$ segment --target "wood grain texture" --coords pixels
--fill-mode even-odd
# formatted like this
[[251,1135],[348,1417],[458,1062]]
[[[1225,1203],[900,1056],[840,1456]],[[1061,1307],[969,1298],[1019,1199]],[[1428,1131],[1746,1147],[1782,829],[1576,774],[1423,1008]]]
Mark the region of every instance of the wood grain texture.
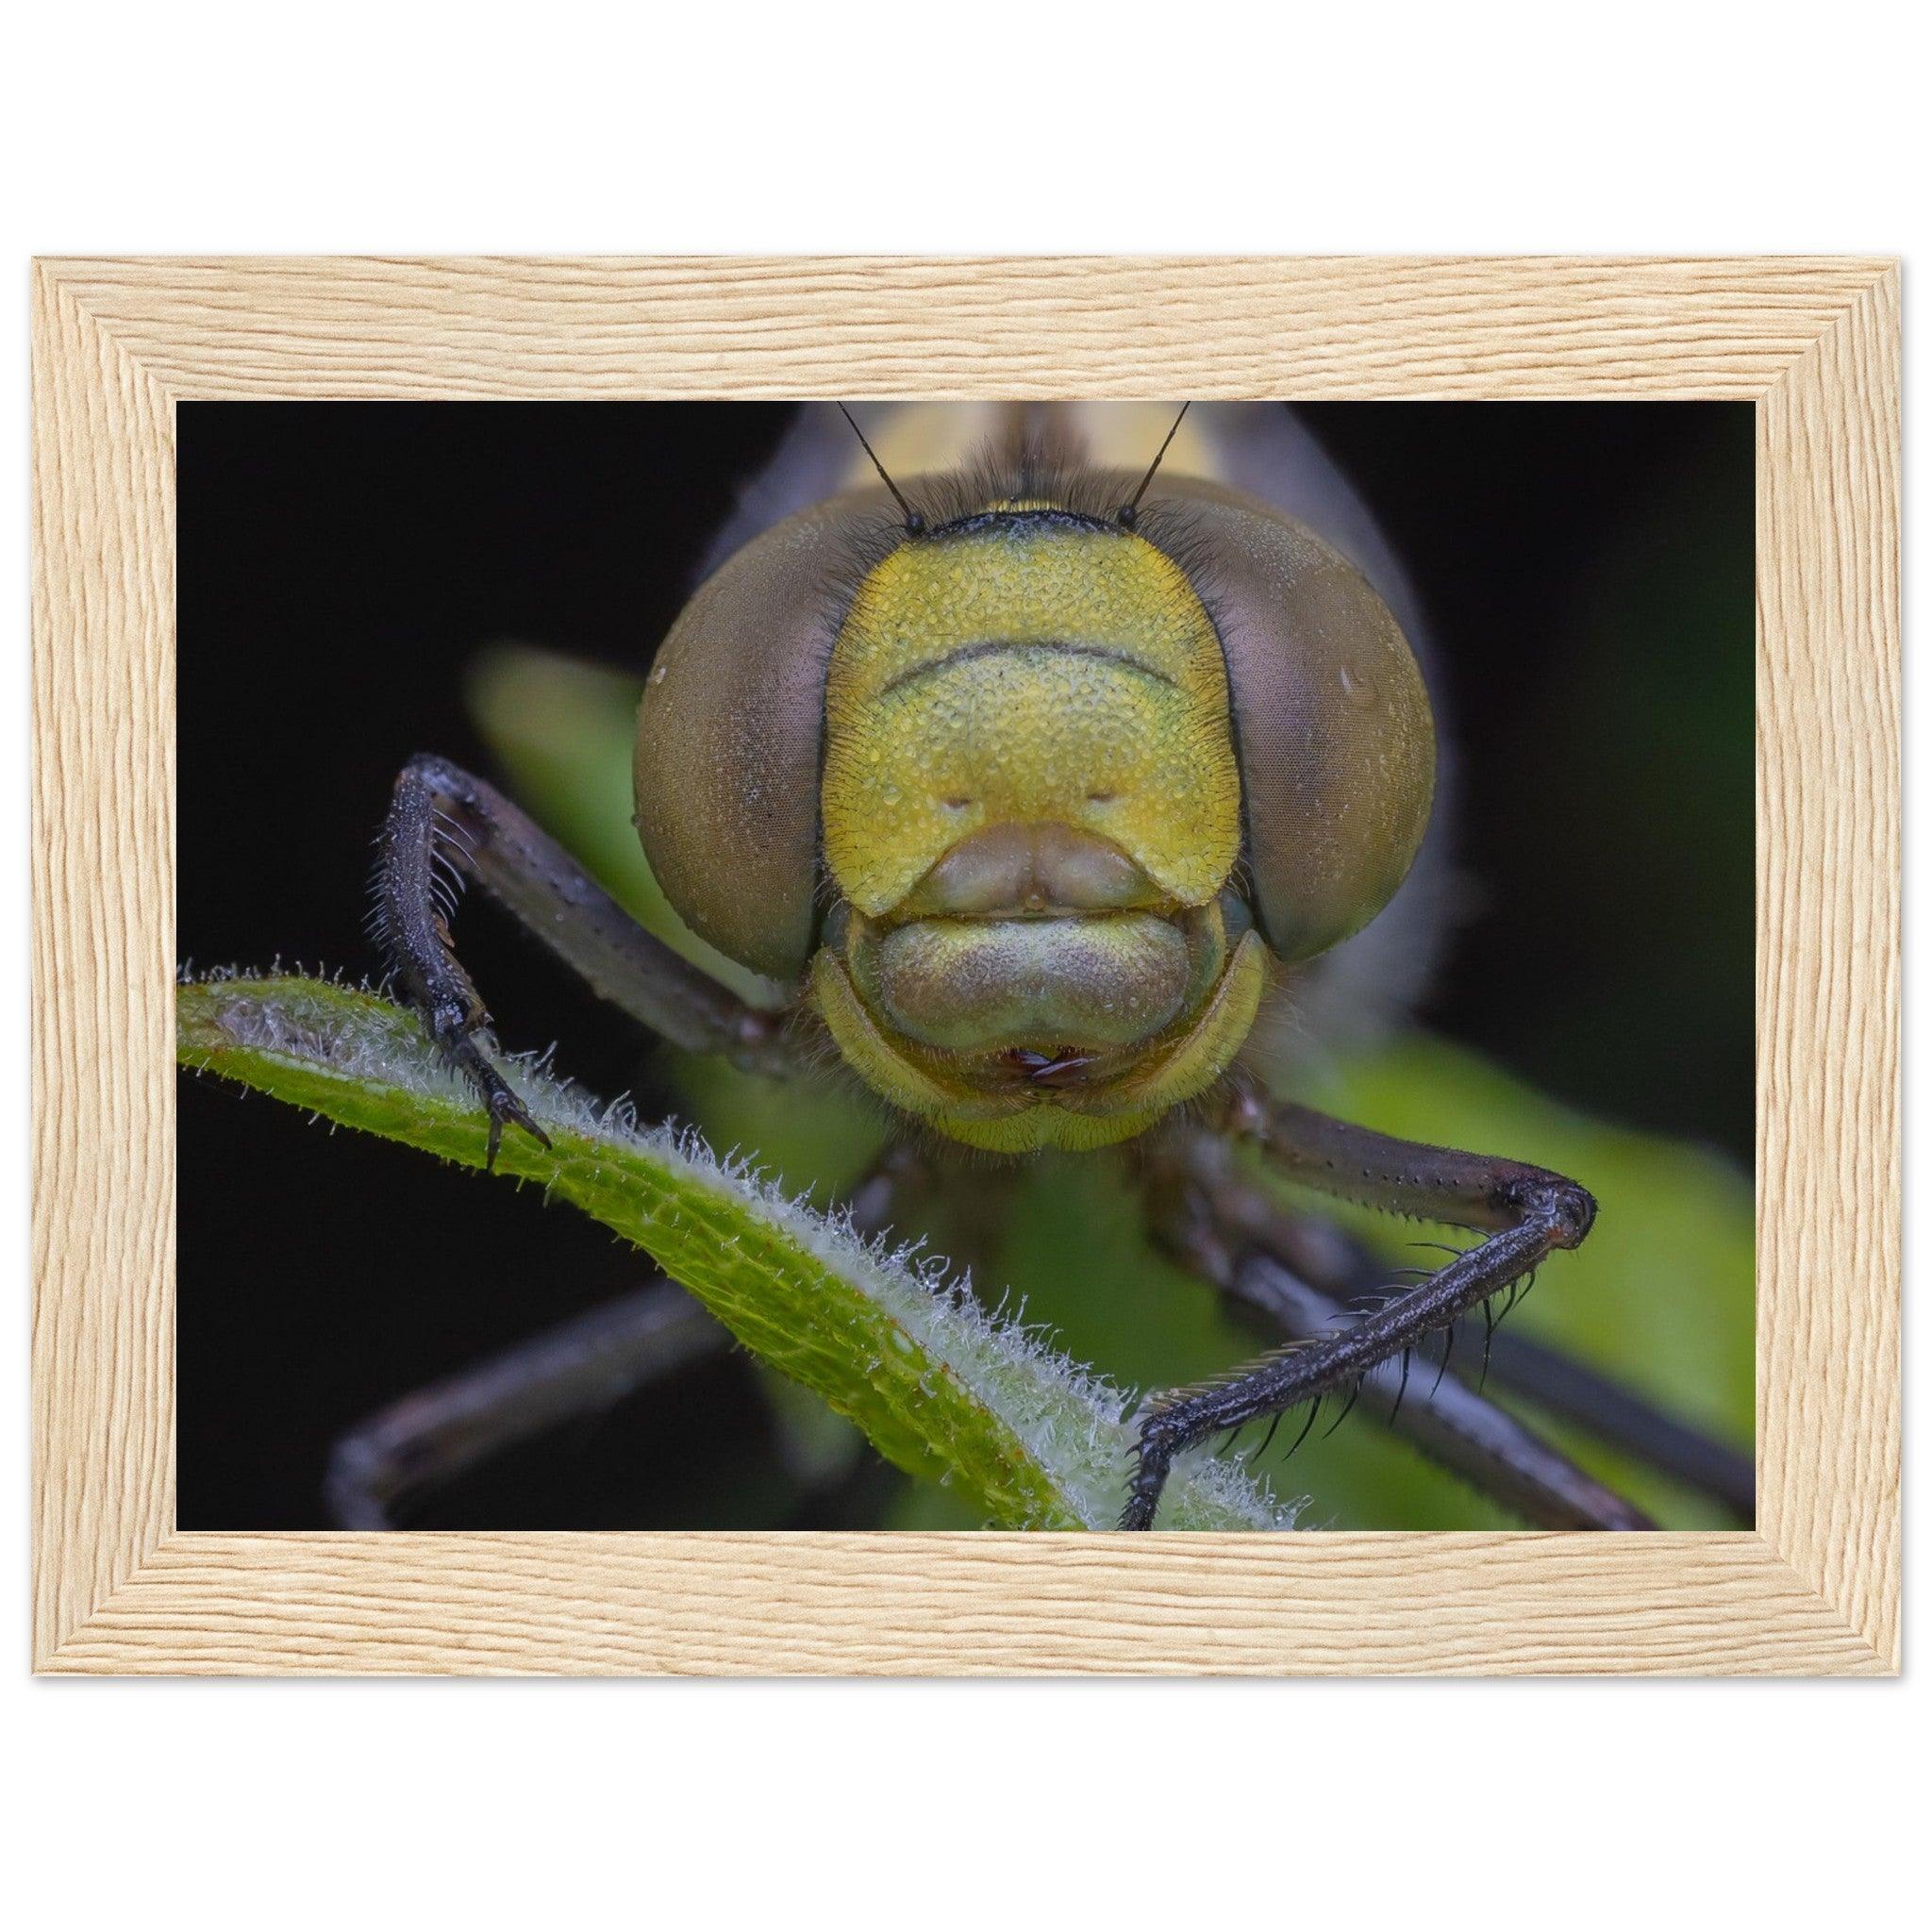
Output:
[[1880,1653],[1896,1660],[1900,1640],[1900,1281],[1899,794],[1901,729],[1899,286],[1896,270],[1876,278],[1764,398],[1757,415],[1757,1024],[1759,1530]]
[[[470,1672],[1412,1672],[1889,1673],[1899,1666],[1899,342],[1896,267],[1868,259],[1601,260],[77,260],[34,271],[34,1249],[35,1664],[58,1673]],[[1759,1526],[1754,1535],[1299,1537],[182,1535],[173,1529],[173,402],[189,397],[965,395],[1754,398],[1758,408]]]
[[749,397],[964,395],[1149,397],[1758,396],[1838,319],[1885,265],[1833,258],[1767,261],[1551,258],[1514,259],[946,258],[81,260],[47,264],[66,291],[173,393],[210,397]]
[[35,1629],[70,1630],[95,1613],[135,1574],[174,1523],[174,1173],[173,1008],[175,678],[173,410],[163,388],[42,268],[33,289],[33,1466]]
[[1874,1672],[1872,1648],[1755,1535],[1361,1534],[1255,1537],[939,1534],[553,1534],[223,1535],[177,1535],[49,1661],[56,1671],[589,1673],[994,1674],[1005,1673],[1438,1674]]

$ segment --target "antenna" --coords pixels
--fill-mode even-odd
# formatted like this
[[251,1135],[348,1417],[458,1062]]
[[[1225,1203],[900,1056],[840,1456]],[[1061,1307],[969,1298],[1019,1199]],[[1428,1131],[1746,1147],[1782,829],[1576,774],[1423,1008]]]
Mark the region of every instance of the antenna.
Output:
[[1123,527],[1132,528],[1136,521],[1139,503],[1144,495],[1191,404],[1190,400],[1183,403],[1173,424],[1133,496],[1117,513],[1117,521]]
[[841,400],[838,406],[886,487],[904,515],[908,534],[918,535],[925,528],[924,518],[912,508],[889,475],[849,409]]

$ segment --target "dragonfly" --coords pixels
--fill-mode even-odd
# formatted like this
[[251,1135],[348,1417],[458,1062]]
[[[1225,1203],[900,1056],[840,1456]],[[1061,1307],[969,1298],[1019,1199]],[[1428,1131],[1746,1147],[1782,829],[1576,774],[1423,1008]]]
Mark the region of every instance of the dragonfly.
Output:
[[[1399,1139],[1305,1105],[1297,1080],[1324,1051],[1411,1015],[1450,933],[1455,774],[1439,725],[1441,675],[1420,602],[1364,505],[1291,410],[1267,404],[809,404],[716,538],[689,601],[651,661],[637,719],[633,821],[655,878],[688,929],[773,991],[754,999],[642,928],[566,849],[495,785],[429,753],[399,774],[380,839],[373,928],[401,994],[488,1114],[491,1164],[505,1132],[545,1138],[504,1074],[495,1024],[454,938],[459,891],[473,882],[606,997],[663,1041],[777,1082],[840,1079],[877,1098],[897,1126],[887,1153],[851,1191],[862,1225],[901,1220],[908,1202],[1057,1152],[1122,1164],[1162,1249],[1272,1330],[1274,1346],[1205,1382],[1155,1391],[1141,1407],[1119,1526],[1151,1529],[1174,1459],[1198,1444],[1364,1410],[1535,1524],[1642,1530],[1650,1520],[1491,1396],[1493,1383],[1748,1509],[1749,1473],[1735,1456],[1581,1363],[1498,1330],[1538,1272],[1590,1238],[1597,1206],[1586,1183],[1526,1158]],[[395,1493],[687,1359],[705,1331],[672,1285],[661,1284],[371,1419],[339,1445],[330,1490],[343,1522],[379,1522]],[[1262,1184],[1268,1172],[1310,1197],[1450,1225],[1464,1239],[1406,1279],[1356,1234]],[[1474,1377],[1449,1371],[1450,1349],[1473,1322]]]

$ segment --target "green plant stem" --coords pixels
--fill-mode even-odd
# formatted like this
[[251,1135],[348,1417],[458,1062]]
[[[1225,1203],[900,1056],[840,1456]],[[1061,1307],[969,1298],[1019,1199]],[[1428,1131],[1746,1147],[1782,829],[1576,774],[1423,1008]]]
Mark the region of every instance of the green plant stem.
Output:
[[[940,1260],[860,1239],[841,1217],[818,1212],[736,1159],[718,1160],[693,1134],[639,1126],[625,1106],[601,1108],[536,1067],[511,1066],[511,1081],[553,1141],[549,1150],[516,1133],[506,1139],[496,1171],[508,1180],[536,1182],[641,1247],[756,1355],[851,1418],[893,1464],[964,1493],[995,1528],[1103,1528],[1116,1518],[1133,1443],[1125,1396],[1011,1323],[991,1318]],[[177,989],[177,1058],[325,1118],[471,1167],[484,1166],[487,1124],[474,1096],[445,1067],[411,1014],[363,990],[296,976],[188,981]],[[1162,1526],[1239,1530],[1286,1528],[1291,1517],[1236,1467],[1201,1457],[1178,1471],[1163,1508]]]

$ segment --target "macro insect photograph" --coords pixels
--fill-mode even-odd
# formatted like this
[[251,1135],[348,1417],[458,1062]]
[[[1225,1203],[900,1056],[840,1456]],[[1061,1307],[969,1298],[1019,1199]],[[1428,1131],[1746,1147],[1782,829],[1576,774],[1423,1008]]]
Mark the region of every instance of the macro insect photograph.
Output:
[[1724,1529],[1754,1523],[1754,429],[1745,403],[874,402],[181,403],[178,407],[177,1522],[182,1529]]

